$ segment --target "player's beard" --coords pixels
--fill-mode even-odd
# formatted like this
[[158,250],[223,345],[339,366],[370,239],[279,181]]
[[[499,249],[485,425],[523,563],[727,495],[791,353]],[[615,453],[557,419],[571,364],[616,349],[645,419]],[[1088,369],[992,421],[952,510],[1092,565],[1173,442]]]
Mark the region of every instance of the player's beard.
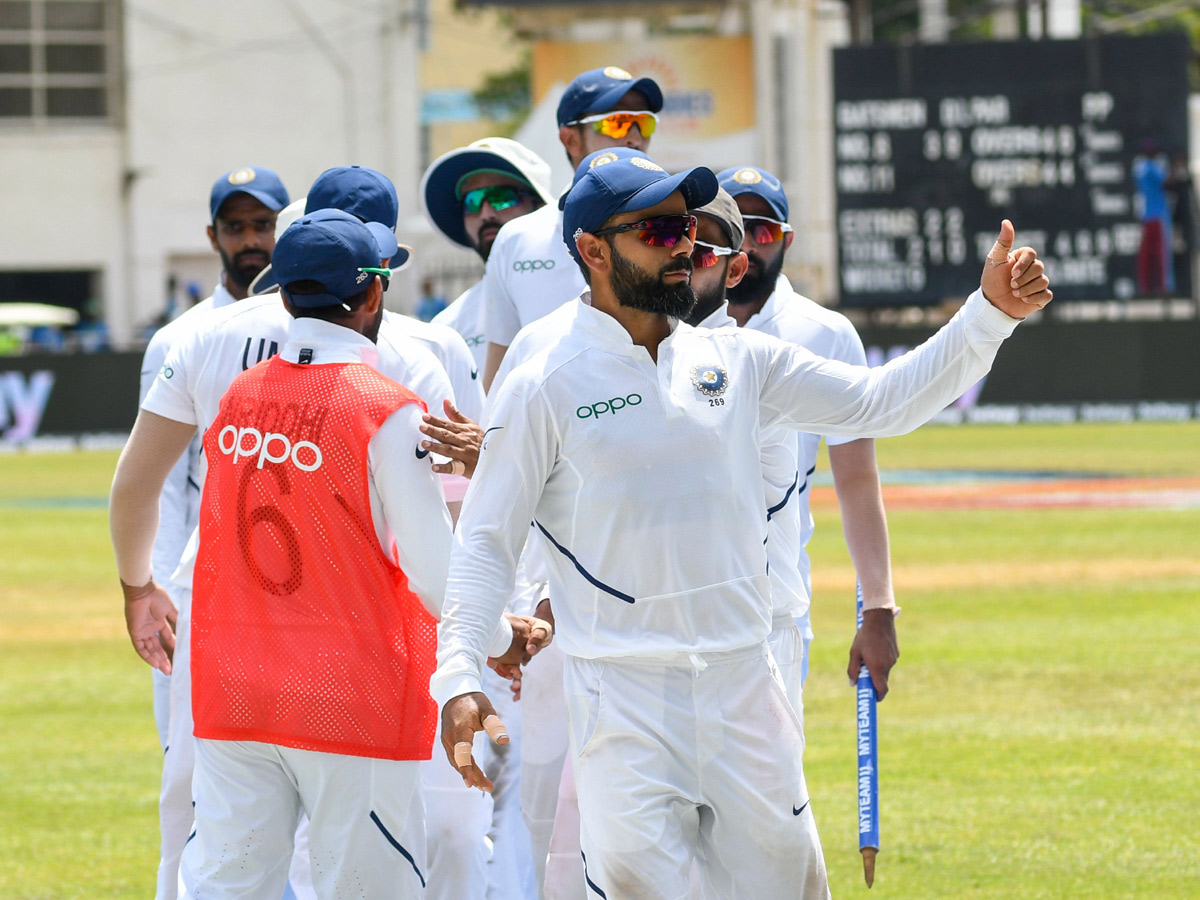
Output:
[[[487,262],[499,230],[503,223],[490,218],[481,223],[472,239],[474,248],[483,261]],[[494,229],[486,238],[483,234],[484,229]]]
[[772,261],[763,266],[755,256],[750,256],[750,264],[746,273],[738,285],[727,289],[726,295],[730,305],[757,305],[761,307],[774,290],[776,282],[783,266],[784,254],[780,251]]
[[364,334],[372,343],[377,343],[378,334],[380,330],[384,311],[384,307],[381,299],[378,312],[372,322],[368,324]]
[[685,318],[696,303],[696,296],[689,281],[672,284],[664,283],[663,276],[669,273],[683,271],[690,273],[693,267],[689,257],[676,259],[664,266],[654,275],[648,274],[619,253],[615,245],[611,244],[613,262],[610,284],[614,294],[622,306],[680,319]]
[[[218,251],[225,271],[234,283],[246,290],[255,278],[270,261],[270,254],[260,250],[250,250],[237,252],[231,259],[224,250],[219,248]],[[257,257],[257,261],[246,263],[247,257]]]

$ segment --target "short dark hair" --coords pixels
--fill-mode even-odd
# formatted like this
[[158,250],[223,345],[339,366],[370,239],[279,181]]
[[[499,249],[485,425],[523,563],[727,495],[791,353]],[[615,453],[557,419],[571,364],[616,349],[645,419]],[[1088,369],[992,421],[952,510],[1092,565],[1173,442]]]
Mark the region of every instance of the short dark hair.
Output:
[[[296,318],[315,318],[330,322],[339,322],[347,319],[367,301],[370,282],[368,282],[368,288],[353,296],[344,300],[342,304],[317,307],[304,307],[291,302],[292,315]],[[308,279],[288,283],[281,288],[290,297],[327,293],[327,288],[322,282]]]

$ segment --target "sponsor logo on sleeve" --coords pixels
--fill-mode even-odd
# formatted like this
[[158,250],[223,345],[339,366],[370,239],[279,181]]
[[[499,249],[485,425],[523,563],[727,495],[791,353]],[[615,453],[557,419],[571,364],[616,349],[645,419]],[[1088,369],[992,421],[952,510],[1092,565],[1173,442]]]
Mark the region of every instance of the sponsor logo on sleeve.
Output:
[[555,260],[551,259],[542,260],[538,259],[530,259],[526,260],[518,260],[514,262],[512,267],[515,272],[532,272],[542,270],[548,271],[554,269],[556,264]]

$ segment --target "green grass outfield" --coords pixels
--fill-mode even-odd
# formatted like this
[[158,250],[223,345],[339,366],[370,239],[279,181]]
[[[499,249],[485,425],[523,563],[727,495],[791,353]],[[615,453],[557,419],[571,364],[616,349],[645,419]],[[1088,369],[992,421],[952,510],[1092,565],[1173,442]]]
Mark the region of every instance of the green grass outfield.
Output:
[[[1200,509],[897,510],[890,514],[902,658],[893,675],[891,696],[880,706],[882,841],[874,898],[1187,898],[1197,896],[1200,793]],[[156,800],[160,756],[151,716],[149,671],[126,644],[112,565],[103,502],[116,454],[0,455],[0,898],[149,898],[153,893],[157,840]],[[853,625],[853,580],[836,515],[818,496],[814,618],[817,635],[807,692],[807,769],[835,897],[864,896],[855,823],[854,697],[843,672]],[[1169,424],[930,428],[879,444],[881,467],[1091,471],[1109,474],[1200,476],[1200,423]]]

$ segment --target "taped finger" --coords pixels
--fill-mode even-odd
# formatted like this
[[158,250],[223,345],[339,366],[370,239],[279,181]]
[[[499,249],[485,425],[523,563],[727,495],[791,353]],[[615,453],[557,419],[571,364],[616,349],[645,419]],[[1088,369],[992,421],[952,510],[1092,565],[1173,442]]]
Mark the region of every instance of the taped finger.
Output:
[[468,741],[460,741],[455,744],[453,750],[453,757],[456,768],[462,768],[472,766],[472,743]]
[[504,743],[508,741],[509,737],[504,725],[498,716],[493,713],[484,718],[482,723],[490,738],[497,743]]

